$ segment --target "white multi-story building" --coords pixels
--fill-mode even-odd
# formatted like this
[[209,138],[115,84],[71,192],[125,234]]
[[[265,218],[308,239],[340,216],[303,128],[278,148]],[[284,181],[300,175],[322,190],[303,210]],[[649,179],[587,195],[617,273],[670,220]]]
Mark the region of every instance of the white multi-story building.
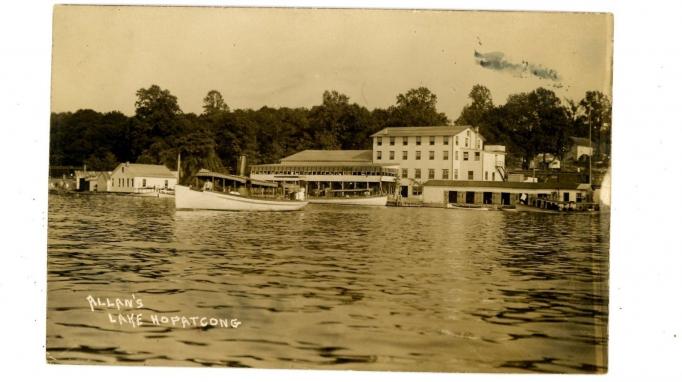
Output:
[[434,126],[432,127],[387,127],[372,135],[373,141],[373,162],[382,165],[398,165],[400,169],[400,193],[404,197],[421,195],[422,184],[432,179],[447,180],[504,181],[505,147],[497,145],[485,145],[483,136],[478,133],[478,129],[470,126]]

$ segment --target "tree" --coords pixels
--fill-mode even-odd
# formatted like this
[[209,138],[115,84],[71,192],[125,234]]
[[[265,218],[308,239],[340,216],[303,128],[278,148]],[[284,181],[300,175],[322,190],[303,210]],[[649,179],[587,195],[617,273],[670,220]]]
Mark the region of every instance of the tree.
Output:
[[521,152],[523,159],[522,167],[528,168],[535,155],[541,153],[550,153],[561,158],[567,148],[568,139],[569,115],[554,92],[543,88],[539,88],[529,93],[512,94],[500,111],[505,130],[516,148]]
[[326,90],[323,94],[322,104],[312,108],[309,115],[311,132],[317,149],[341,149],[342,145],[341,136],[345,134],[346,127],[343,121],[343,115],[347,112],[349,105],[349,97],[334,90],[330,91]]
[[437,96],[425,87],[420,87],[416,89],[410,89],[404,94],[399,94],[396,98],[396,105],[389,108],[390,118],[390,124],[397,127],[402,126],[436,126],[448,124],[448,119],[444,113],[439,113],[436,108]]
[[591,127],[591,138],[596,144],[594,156],[599,157],[603,154],[610,155],[611,131],[611,103],[608,97],[599,91],[587,91],[584,97],[579,104],[587,121],[588,130]]
[[112,171],[119,163],[119,162],[113,153],[104,149],[100,149],[95,152],[88,157],[85,161],[86,166],[89,170],[98,171]]
[[219,112],[229,112],[229,107],[224,101],[223,97],[219,91],[215,90],[211,90],[206,95],[203,100],[203,104],[204,114],[208,115],[213,114]]
[[485,86],[477,84],[473,86],[473,87],[469,94],[469,98],[471,99],[471,103],[465,106],[462,110],[459,117],[455,122],[460,125],[483,126],[488,115],[494,107],[490,90]]
[[158,85],[152,85],[147,89],[141,88],[136,93],[137,99],[135,103],[135,113],[137,118],[148,120],[163,117],[174,117],[183,114],[177,102],[177,97],[171,94],[169,90],[165,89],[161,89]]
[[[158,158],[158,153],[170,146],[169,137],[178,135],[181,129],[179,121],[182,113],[175,96],[171,94],[169,90],[162,89],[157,85],[153,85],[146,89],[139,89],[136,93],[137,99],[135,103],[135,116],[131,124],[131,134],[132,146],[131,153],[133,157],[138,157],[145,153],[142,158]],[[155,145],[151,153],[147,150],[153,145]]]

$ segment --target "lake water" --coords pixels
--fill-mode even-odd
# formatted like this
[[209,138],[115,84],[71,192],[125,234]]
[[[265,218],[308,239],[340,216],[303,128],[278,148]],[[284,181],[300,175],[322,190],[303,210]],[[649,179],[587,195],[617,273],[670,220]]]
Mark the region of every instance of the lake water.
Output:
[[[608,248],[609,216],[567,215],[473,211],[432,208],[381,208],[308,205],[303,211],[278,213],[175,211],[173,199],[140,198],[109,195],[49,195],[48,254],[47,360],[54,363],[144,365],[179,365],[278,368],[421,371],[528,372],[606,372],[608,297]],[[239,327],[154,325],[151,315],[230,318],[240,323]],[[143,307],[91,307],[88,298],[131,299],[133,293]],[[117,320],[118,314],[142,314],[144,324],[139,328]]]

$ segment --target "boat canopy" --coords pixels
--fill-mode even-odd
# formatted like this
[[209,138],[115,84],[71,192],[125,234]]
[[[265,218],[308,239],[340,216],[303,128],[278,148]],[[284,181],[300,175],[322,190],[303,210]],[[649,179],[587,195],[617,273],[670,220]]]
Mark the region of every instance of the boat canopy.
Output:
[[200,169],[195,175],[195,177],[208,178],[213,178],[224,179],[241,183],[245,184],[249,184],[264,187],[271,187],[275,188],[279,186],[277,183],[259,180],[255,180],[248,177],[220,173],[218,172],[210,171],[206,169]]

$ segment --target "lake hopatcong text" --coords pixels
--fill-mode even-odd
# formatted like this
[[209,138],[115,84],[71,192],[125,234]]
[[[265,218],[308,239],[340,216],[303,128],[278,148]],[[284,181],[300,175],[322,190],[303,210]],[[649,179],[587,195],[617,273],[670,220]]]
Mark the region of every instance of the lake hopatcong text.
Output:
[[205,328],[209,327],[226,328],[237,328],[243,323],[236,318],[207,316],[191,315],[167,315],[152,313],[140,312],[136,310],[145,308],[142,299],[133,294],[129,297],[120,298],[104,297],[96,297],[89,294],[86,298],[92,312],[102,311],[106,313],[106,317],[111,324],[117,324],[120,326],[127,326],[135,328],[143,326],[163,326],[183,328]]

